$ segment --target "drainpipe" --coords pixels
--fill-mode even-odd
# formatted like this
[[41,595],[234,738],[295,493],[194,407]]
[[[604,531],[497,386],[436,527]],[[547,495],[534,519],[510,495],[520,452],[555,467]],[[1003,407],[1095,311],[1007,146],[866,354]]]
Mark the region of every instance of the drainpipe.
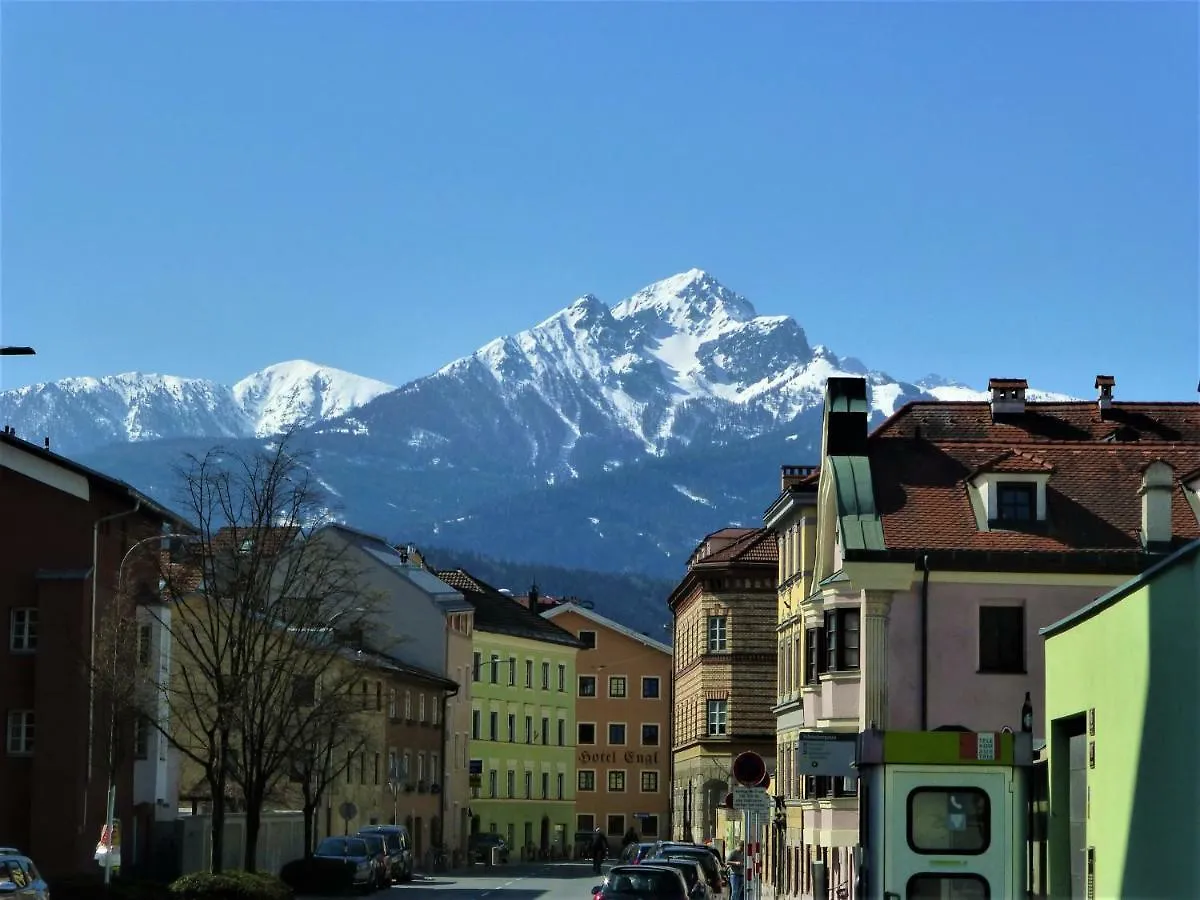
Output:
[[81,827],[87,828],[88,796],[93,774],[95,698],[95,681],[96,623],[98,599],[98,560],[100,526],[116,519],[136,514],[141,508],[140,498],[131,509],[101,517],[94,522],[93,529],[89,649],[88,696],[88,721],[85,783],[83,795],[83,811]]
[[460,689],[457,685],[452,691],[444,692],[442,701],[441,732],[440,738],[442,747],[441,760],[442,771],[439,775],[440,783],[439,802],[440,842],[444,853],[446,849],[446,836],[448,832],[446,820],[446,799],[447,785],[445,776],[455,761],[448,763],[445,758],[450,746],[447,741],[447,719],[449,715],[449,699],[458,695]]
[[920,688],[920,731],[928,731],[928,600],[930,573],[929,558],[928,553],[923,553],[921,559],[921,565],[923,573],[920,600],[920,662],[921,668],[919,684]]

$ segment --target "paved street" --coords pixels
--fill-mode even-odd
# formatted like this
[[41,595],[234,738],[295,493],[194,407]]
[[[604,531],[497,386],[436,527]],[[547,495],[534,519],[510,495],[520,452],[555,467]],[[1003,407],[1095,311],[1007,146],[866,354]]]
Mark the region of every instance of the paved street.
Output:
[[476,866],[463,873],[419,876],[411,883],[391,888],[390,896],[380,892],[369,896],[371,900],[472,900],[479,898],[495,900],[590,900],[590,888],[602,879],[593,873],[591,862],[558,862],[541,864],[511,864],[490,868]]

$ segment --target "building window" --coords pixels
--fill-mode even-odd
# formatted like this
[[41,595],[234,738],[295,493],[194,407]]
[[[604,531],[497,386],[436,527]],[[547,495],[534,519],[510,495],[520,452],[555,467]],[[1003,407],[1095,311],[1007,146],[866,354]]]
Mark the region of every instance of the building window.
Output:
[[907,839],[909,847],[914,853],[939,855],[948,854],[976,855],[986,852],[990,843],[990,806],[987,792],[976,788],[944,788],[923,787],[910,791],[907,800]]
[[508,738],[509,742],[515,742],[516,736],[516,716],[513,714],[509,714],[507,718],[508,726]]
[[1025,618],[1023,606],[982,606],[979,610],[979,672],[1020,674],[1025,672]]
[[498,682],[499,661],[499,656],[496,654],[491,654],[490,659],[490,670],[489,674],[490,678],[490,683],[495,684]]
[[397,692],[395,688],[390,688],[388,694],[388,705],[387,712],[388,718],[393,720],[397,718]]
[[533,721],[532,716],[525,716],[525,744],[533,744]]
[[[149,666],[151,659],[152,630],[150,625],[141,625],[138,630],[137,665],[143,668]],[[36,609],[33,611],[36,616]]]
[[482,661],[482,654],[478,651],[473,653],[472,677],[473,681],[478,682],[480,681]]
[[489,796],[493,798],[498,797],[497,788],[498,774],[496,770],[493,769],[488,772]]
[[1009,522],[1022,523],[1034,521],[1036,517],[1036,485],[1032,483],[1004,482],[996,484],[997,510],[995,520],[1001,522]]
[[499,740],[498,716],[498,712],[492,710],[489,714],[489,739],[493,741]]
[[623,723],[610,723],[608,726],[608,744],[611,746],[621,746],[626,744],[626,725]]
[[641,792],[654,793],[658,791],[659,783],[659,773],[656,771],[643,771],[641,774]]
[[626,772],[622,770],[613,770],[608,773],[608,791],[613,792],[624,792],[626,789]]
[[707,735],[712,736],[724,736],[728,734],[728,701],[724,699],[707,700]]
[[860,610],[847,608],[831,610],[825,613],[825,632],[826,672],[850,671],[859,669],[859,650]]
[[423,693],[418,696],[418,721],[422,723],[427,723],[426,710],[426,697]]
[[595,822],[594,815],[590,814],[577,814],[577,831],[589,832],[593,831],[595,827]]
[[660,680],[658,676],[642,677],[642,697],[645,699],[659,699],[660,695]]
[[35,725],[34,711],[30,710],[18,710],[10,712],[8,716],[7,739],[7,747],[9,755],[31,755],[34,751]]
[[476,740],[481,739],[481,710],[472,710],[472,738]]
[[607,816],[607,835],[611,837],[619,837],[623,835],[625,831],[625,816],[622,814],[611,814]]
[[558,800],[563,800],[565,793],[565,775],[561,772],[557,774],[556,792]]
[[578,770],[577,775],[577,790],[584,792],[591,792],[596,790],[596,772],[593,770]]
[[804,799],[843,798],[855,797],[857,793],[857,778],[851,777],[827,776],[804,776]]
[[508,682],[509,686],[516,686],[516,672],[517,658],[512,656],[508,657]]
[[550,776],[548,772],[542,772],[541,777],[541,799],[549,799],[550,783]]
[[140,715],[135,718],[134,723],[133,755],[136,760],[147,760],[149,756],[149,732],[153,726],[147,717]]
[[525,659],[525,688],[533,688],[533,660],[529,659]]
[[658,746],[660,729],[658,724],[643,724],[641,727],[641,744],[644,746]]
[[641,821],[642,829],[642,835],[645,837],[658,837],[658,817],[655,815],[647,815],[642,817]]
[[515,795],[515,771],[510,769],[507,773],[506,782],[506,796],[512,799]]
[[709,616],[707,630],[707,652],[722,652],[728,650],[727,633],[727,618],[723,616]]
[[550,662],[543,662],[541,668],[541,674],[542,690],[550,690]]
[[824,658],[822,653],[824,632],[822,628],[805,628],[806,651],[805,658],[805,684],[814,684],[818,682],[820,674],[824,671]]
[[578,723],[577,727],[578,737],[577,743],[581,745],[594,745],[596,742],[596,725],[593,723]]
[[404,696],[404,716],[405,720],[410,721],[412,720],[412,702],[411,691],[406,690]]
[[579,639],[584,646],[584,649],[596,649],[596,631],[591,631],[583,630],[579,632]]
[[444,695],[439,695],[431,698],[431,717],[432,725],[437,726],[440,722],[440,707],[444,699]]
[[374,768],[373,773],[375,786],[380,784],[381,768],[381,753],[377,751],[374,754]]
[[559,664],[557,668],[558,678],[558,690],[561,692],[565,692],[566,673],[566,666],[563,664]]
[[557,746],[565,746],[565,726],[566,724],[565,720],[561,718],[557,720]]
[[524,793],[526,799],[532,799],[532,782],[533,772],[527,770],[524,774]]
[[316,676],[295,676],[292,681],[292,701],[296,706],[305,707],[313,706],[316,701]]
[[33,652],[37,649],[38,610],[34,608],[18,608],[12,610],[10,618],[10,649],[16,652]]
[[550,721],[548,717],[542,717],[541,722],[541,742],[544,746],[549,744],[549,723]]
[[596,676],[585,675],[579,677],[579,687],[578,696],[583,697],[596,697]]
[[625,676],[609,676],[609,697],[621,699],[627,697],[627,681]]

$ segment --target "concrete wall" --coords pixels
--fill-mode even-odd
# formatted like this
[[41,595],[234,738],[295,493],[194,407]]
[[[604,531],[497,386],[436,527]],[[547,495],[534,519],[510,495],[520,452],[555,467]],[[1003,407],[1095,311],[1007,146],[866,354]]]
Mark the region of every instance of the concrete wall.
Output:
[[[303,816],[297,812],[263,813],[257,848],[258,871],[278,874],[286,863],[303,856]],[[181,873],[210,871],[211,845],[211,817],[207,815],[187,815],[176,820]],[[226,870],[240,869],[244,866],[245,814],[227,815],[224,827],[225,842],[223,866]]]

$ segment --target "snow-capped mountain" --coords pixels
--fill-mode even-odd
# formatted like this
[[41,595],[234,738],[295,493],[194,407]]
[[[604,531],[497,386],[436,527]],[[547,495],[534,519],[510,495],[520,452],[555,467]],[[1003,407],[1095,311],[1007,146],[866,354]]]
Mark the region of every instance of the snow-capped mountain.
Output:
[[301,360],[273,365],[228,387],[208,380],[155,374],[127,373],[102,377],[81,377],[31,385],[0,393],[0,418],[27,439],[52,438],[55,449],[75,454],[108,444],[186,438],[228,439],[277,433],[292,424],[309,425],[328,417],[342,414],[394,388],[381,382]]
[[[612,307],[587,294],[530,329],[491,341],[479,350],[348,414],[319,425],[317,431],[370,436],[403,448],[411,463],[513,468],[554,480],[619,466],[646,456],[660,457],[690,446],[728,443],[771,434],[819,407],[828,376],[857,373],[868,377],[874,410],[882,418],[905,402],[923,396],[960,399],[983,398],[985,393],[933,376],[927,384],[902,382],[821,346],[810,347],[804,331],[790,316],[759,316],[749,301],[696,268],[651,285]],[[486,448],[486,459],[476,459],[475,448]]]
[[[985,392],[933,375],[908,383],[810,341],[792,317],[759,315],[751,303],[703,271],[693,270],[656,282],[611,307],[587,294],[531,328],[493,341],[433,373],[398,388],[307,362],[279,363],[226,388],[207,381],[145,374],[73,379],[0,393],[0,420],[33,441],[50,434],[54,448],[131,482],[168,504],[178,495],[173,467],[184,451],[201,452],[217,440],[250,448],[287,425],[298,423],[318,480],[342,519],[373,532],[444,548],[478,550],[502,559],[674,576],[702,535],[721,526],[756,523],[777,485],[780,463],[816,463],[819,451],[820,406],[827,377],[847,373],[867,378],[875,423],[912,399],[985,400]],[[1031,399],[1067,399],[1062,395],[1030,390]]]

